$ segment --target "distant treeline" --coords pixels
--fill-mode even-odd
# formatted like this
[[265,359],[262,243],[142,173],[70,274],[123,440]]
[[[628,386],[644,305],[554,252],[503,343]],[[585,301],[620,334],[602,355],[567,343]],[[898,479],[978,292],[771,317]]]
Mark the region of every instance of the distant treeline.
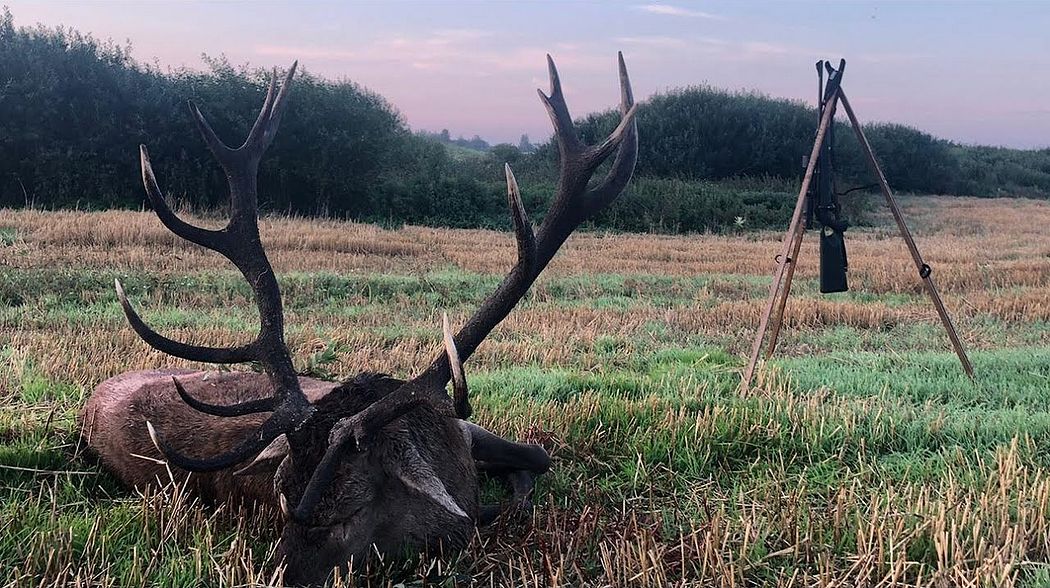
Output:
[[484,152],[497,148],[515,148],[518,152],[527,154],[534,152],[536,148],[531,142],[527,134],[522,134],[516,146],[508,143],[504,143],[493,146],[476,134],[470,140],[466,139],[461,136],[453,139],[448,129],[442,129],[442,131],[435,133],[424,131],[418,131],[422,136],[436,141],[445,145],[450,145],[473,151]]
[[[197,103],[220,136],[230,143],[242,141],[262,101],[269,72],[231,66],[225,59],[206,59],[207,71],[167,70],[134,61],[128,49],[66,28],[16,27],[9,11],[0,15],[0,207],[142,207],[145,201],[138,165],[138,144],[147,144],[162,189],[182,207],[210,210],[226,205],[225,177],[198,137],[186,101]],[[506,160],[514,164],[529,212],[539,219],[551,195],[556,175],[556,147],[546,143],[530,155],[511,145],[498,145],[468,158],[434,138],[411,132],[396,109],[380,96],[349,81],[329,81],[304,72],[296,77],[292,101],[259,173],[260,198],[267,211],[311,215],[346,216],[368,222],[507,227],[502,166]],[[641,149],[636,179],[621,199],[595,221],[595,225],[624,230],[709,231],[783,224],[793,204],[802,153],[808,153],[816,120],[812,110],[799,103],[692,87],[650,98],[639,110]],[[873,125],[867,129],[894,186],[902,192],[1050,197],[1050,151],[1027,151],[959,146],[899,125]],[[845,183],[870,183],[850,133],[838,130],[839,162]],[[615,123],[612,113],[598,113],[581,120],[582,135],[595,141]]]
[[[746,176],[767,176],[796,179],[800,178],[802,156],[810,153],[818,120],[815,109],[794,101],[772,98],[756,93],[729,92],[702,86],[680,89],[652,97],[639,107],[640,147],[638,173],[647,176],[716,180]],[[1050,197],[1050,149],[1026,150],[958,145],[904,125],[876,123],[865,125],[865,132],[893,188],[903,192],[991,197],[999,196]],[[841,183],[866,185],[873,181],[852,130],[846,122],[838,122],[835,130],[836,172]],[[615,126],[619,114],[607,112],[589,115],[582,124],[584,136],[593,141]]]
[[433,133],[422,131],[418,134],[446,145],[453,145],[467,149],[482,152],[487,151],[492,147],[489,143],[476,134],[470,139],[466,139],[461,136],[453,139],[448,129],[443,129],[441,132]]

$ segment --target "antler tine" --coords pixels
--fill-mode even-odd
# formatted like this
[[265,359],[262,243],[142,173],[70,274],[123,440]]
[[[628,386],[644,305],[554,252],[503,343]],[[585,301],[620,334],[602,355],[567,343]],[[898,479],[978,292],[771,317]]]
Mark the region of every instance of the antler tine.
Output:
[[[637,124],[636,119],[633,115],[636,111],[632,88],[622,53],[618,53],[618,60],[621,89],[621,99],[620,110],[623,117],[617,130],[622,132],[619,138],[619,149],[611,167],[601,182],[589,191],[588,199],[598,207],[604,207],[618,196],[626,186],[632,176],[637,161],[638,149]],[[630,125],[624,128],[624,121],[630,119]]]
[[564,97],[559,74],[554,61],[550,54],[546,54],[546,58],[548,67],[548,71],[551,87],[551,98],[563,104],[564,104]]
[[231,348],[219,348],[187,344],[167,338],[154,331],[143,322],[128,300],[119,279],[115,281],[115,288],[126,317],[135,332],[149,345],[162,352],[190,361],[224,364],[248,362],[256,359],[255,355],[254,344],[245,345]]
[[277,70],[273,70],[264,102],[248,135],[240,147],[234,149],[225,144],[216,134],[204,116],[194,102],[190,101],[191,111],[198,128],[209,148],[229,174],[239,169],[239,159],[244,157],[251,166],[256,166],[273,139],[286,103],[286,98],[299,62],[295,61],[288,70],[281,85],[280,89],[276,92]]
[[549,96],[545,95],[542,90],[537,89],[540,98],[547,110],[553,125],[558,142],[563,156],[579,151],[582,147],[566,103],[564,97],[559,75],[553,59],[548,53],[547,60],[551,88]]
[[297,69],[298,62],[296,60],[288,70],[280,89],[275,99],[269,115],[269,123],[264,130],[260,147],[263,151],[271,144],[284,112],[287,104],[286,98],[291,87],[293,77]]
[[181,399],[192,408],[203,413],[221,417],[232,417],[258,413],[274,411],[277,405],[276,398],[272,397],[231,405],[215,405],[203,402],[190,395],[176,377],[172,376],[173,383]]
[[443,342],[450,365],[452,374],[454,406],[457,418],[465,420],[470,417],[472,410],[469,400],[469,392],[463,367],[451,330],[447,313],[442,313],[442,324]]
[[231,162],[234,151],[219,138],[211,127],[207,120],[194,102],[190,99],[189,106],[197,127],[202,136],[213,155],[225,169]]
[[[618,65],[621,95],[620,106],[621,119],[617,127],[601,145],[592,148],[590,156],[601,162],[615,149],[627,139],[629,133],[635,134],[636,128],[635,119],[637,106],[634,102],[633,93],[629,77],[623,57],[622,52],[618,52]],[[620,152],[620,158],[628,154]],[[632,140],[636,142],[636,135]]]
[[280,435],[282,431],[267,431],[259,436],[253,436],[246,439],[231,451],[213,458],[199,459],[186,457],[169,446],[151,423],[147,420],[147,428],[152,441],[155,446],[166,458],[170,463],[184,470],[195,472],[211,472],[224,469],[244,461],[265,449],[276,437]]
[[621,87],[621,103],[620,107],[621,115],[626,115],[628,110],[635,104],[634,100],[632,88],[622,52],[618,52],[618,68]]
[[618,125],[602,143],[596,146],[589,148],[586,154],[586,159],[595,162],[599,165],[620,145],[627,135],[634,127],[634,120],[637,109],[637,105],[632,105],[622,117]]
[[286,516],[299,523],[306,523],[312,514],[324,491],[331,483],[335,475],[337,467],[343,458],[342,452],[343,444],[333,445],[331,439],[321,460],[315,468],[297,505],[294,509],[285,509]]
[[[263,105],[258,113],[257,118],[243,144],[237,149],[244,149],[254,142],[258,141],[261,136],[265,133],[265,128],[269,123],[274,101],[277,78],[277,70],[275,66],[272,71]],[[290,71],[294,71],[294,67]]]
[[536,247],[535,237],[532,226],[527,216],[520,196],[520,192],[513,172],[509,164],[505,164],[505,168],[508,196],[508,202],[514,226],[518,250],[518,264],[530,266],[535,261]]
[[140,162],[143,181],[148,197],[155,212],[165,227],[178,236],[189,241],[207,248],[216,249],[225,234],[220,232],[201,228],[182,221],[169,207],[162,192],[159,187],[152,169],[148,151],[145,145],[140,145]]
[[283,382],[278,375],[270,374],[275,387],[275,396],[233,405],[218,406],[202,402],[190,395],[176,378],[172,378],[177,391],[182,399],[192,408],[213,416],[226,417],[240,416],[262,412],[273,412],[255,433],[228,452],[209,458],[194,458],[183,455],[166,444],[160,434],[148,423],[149,433],[154,444],[172,464],[187,471],[202,472],[218,471],[242,462],[262,451],[275,439],[299,426],[314,410],[302,393],[297,380],[294,388],[282,388]]

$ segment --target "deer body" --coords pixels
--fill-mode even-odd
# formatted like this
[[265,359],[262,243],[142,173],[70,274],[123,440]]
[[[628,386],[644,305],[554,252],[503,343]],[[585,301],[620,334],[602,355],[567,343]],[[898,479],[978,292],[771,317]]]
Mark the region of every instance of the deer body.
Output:
[[[579,138],[564,98],[558,73],[549,55],[550,94],[538,93],[551,119],[559,149],[559,175],[554,199],[537,230],[527,218],[513,172],[506,166],[507,193],[518,249],[517,263],[454,336],[446,316],[443,322],[444,352],[409,381],[367,372],[339,385],[298,377],[285,339],[281,291],[259,236],[256,176],[262,157],[276,135],[297,65],[291,66],[278,92],[276,71],[258,116],[242,146],[233,148],[221,141],[196,106],[191,109],[204,140],[226,174],[230,192],[230,219],[224,228],[212,231],[183,222],[170,208],[155,178],[145,146],[140,147],[142,177],[151,205],[164,226],[182,238],[223,255],[236,266],[251,287],[259,315],[259,332],[252,341],[233,347],[209,347],[173,340],[151,329],[135,311],[118,280],[115,290],[132,329],[153,348],[189,361],[222,364],[257,362],[266,374],[228,374],[167,370],[127,373],[99,385],[82,414],[84,436],[105,464],[130,486],[141,486],[168,479],[167,466],[148,460],[164,458],[177,480],[185,480],[205,498],[233,498],[266,505],[275,497],[286,520],[276,555],[287,565],[285,581],[294,584],[322,584],[333,569],[375,552],[394,555],[407,548],[458,547],[468,542],[475,525],[491,518],[498,509],[478,505],[478,468],[506,475],[517,503],[528,503],[534,477],[547,471],[551,460],[541,447],[512,443],[466,421],[471,411],[462,363],[511,311],[575,229],[618,197],[632,176],[637,156],[636,107],[623,58],[619,56],[621,122],[602,143],[590,147]],[[591,184],[590,179],[608,158],[613,159],[604,178]],[[453,398],[445,390],[451,379]]]
[[[207,501],[242,501],[268,507],[278,507],[273,475],[265,472],[235,476],[234,471],[248,463],[213,472],[204,472],[189,476],[186,470],[165,467],[164,456],[151,441],[146,424],[150,422],[163,431],[170,431],[166,438],[172,446],[180,451],[194,453],[198,447],[231,448],[259,427],[266,415],[254,414],[224,419],[195,410],[181,400],[172,381],[172,376],[177,376],[190,394],[207,402],[219,404],[229,404],[267,397],[274,393],[264,373],[201,371],[186,369],[158,369],[124,373],[104,381],[97,386],[80,414],[82,436],[90,449],[99,457],[105,467],[127,486],[139,489],[162,486],[170,481],[169,474],[180,485],[189,477],[189,489]],[[299,381],[310,402],[316,402],[337,387],[337,383],[302,377]]]
[[[274,394],[266,375],[257,373],[160,369],[124,373],[98,385],[80,415],[83,436],[88,445],[124,484],[136,488],[159,487],[173,481],[206,501],[235,503],[275,511],[279,505],[277,488],[304,486],[322,454],[310,455],[308,447],[323,447],[332,425],[340,418],[357,413],[403,385],[404,381],[368,372],[342,384],[305,377],[298,378],[304,394],[327,418],[328,424],[289,434],[288,444],[305,448],[294,459],[285,461],[292,449],[257,465],[252,459],[215,472],[192,473],[165,464],[164,456],[152,441],[146,423],[168,432],[164,440],[169,448],[190,454],[203,448],[230,448],[259,428],[265,417],[256,413],[227,419],[199,412],[182,401],[172,378],[176,377],[187,393],[204,402],[223,404],[254,401]],[[469,541],[479,514],[477,476],[466,423],[421,406],[379,431],[360,459],[345,462],[338,470],[332,484],[349,491],[324,497],[317,507],[325,515],[316,526],[336,528],[334,540],[313,537],[311,550],[287,549],[283,543],[305,541],[306,537],[289,537],[282,542],[291,582],[316,581],[298,570],[325,570],[340,560],[328,554],[337,550],[342,558],[363,561],[373,547],[383,553],[434,548],[460,548]],[[434,496],[405,483],[390,483],[390,479],[423,479],[434,474],[447,493],[447,508],[434,508]],[[423,463],[431,472],[404,472]],[[345,538],[360,537],[348,551]],[[313,526],[291,532],[304,536]],[[406,451],[420,457],[405,459]],[[518,446],[535,454],[536,448]]]

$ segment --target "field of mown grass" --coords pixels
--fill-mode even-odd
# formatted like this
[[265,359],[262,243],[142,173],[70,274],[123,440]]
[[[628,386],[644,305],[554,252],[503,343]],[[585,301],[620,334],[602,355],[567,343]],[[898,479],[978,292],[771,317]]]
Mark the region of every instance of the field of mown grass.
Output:
[[[622,586],[1050,586],[1050,210],[1050,203],[1032,200],[905,199],[905,210],[974,361],[980,381],[971,384],[962,374],[887,214],[847,234],[854,292],[827,297],[816,294],[817,239],[807,238],[779,355],[759,372],[759,385],[743,396],[737,382],[764,299],[780,234],[766,232],[721,236],[576,235],[527,297],[468,364],[477,421],[501,434],[545,444],[556,462],[539,486],[535,514],[481,532],[469,550],[341,580],[340,585],[423,585]],[[274,581],[274,523],[201,507],[177,492],[141,495],[122,488],[84,452],[74,417],[95,384],[121,371],[185,364],[153,351],[127,328],[111,286],[118,276],[147,321],[166,334],[216,346],[244,340],[256,324],[247,286],[219,256],[178,241],[148,212],[73,213],[0,210],[0,586],[243,586]],[[339,222],[275,218],[262,221],[262,230],[285,296],[289,343],[302,370],[345,377],[367,368],[409,377],[438,351],[441,311],[460,324],[509,268],[514,254],[513,236],[496,232],[408,227],[397,231]]]

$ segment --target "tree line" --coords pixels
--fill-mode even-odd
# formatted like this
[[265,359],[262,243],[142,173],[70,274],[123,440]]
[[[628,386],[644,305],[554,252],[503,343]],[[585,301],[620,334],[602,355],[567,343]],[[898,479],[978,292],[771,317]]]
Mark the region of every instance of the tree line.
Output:
[[[198,136],[186,102],[195,101],[223,140],[236,144],[247,132],[263,99],[269,72],[232,65],[222,58],[205,58],[206,70],[166,70],[136,61],[127,48],[67,28],[18,27],[7,9],[0,16],[0,206],[75,207],[90,209],[143,206],[145,200],[138,167],[138,144],[147,145],[161,187],[179,206],[204,210],[220,208],[227,202],[225,178]],[[556,182],[556,145],[542,144],[529,154],[512,145],[498,145],[466,157],[437,137],[411,132],[400,113],[381,96],[348,80],[332,81],[305,72],[297,76],[293,104],[283,117],[280,135],[260,167],[260,204],[270,212],[347,217],[371,222],[493,227],[508,227],[502,172],[503,162],[514,164],[529,212],[540,218]],[[803,104],[750,93],[733,93],[697,86],[654,96],[639,108],[640,154],[636,179],[621,199],[594,221],[597,226],[626,230],[711,231],[782,224],[794,201],[802,154],[809,152],[817,115]],[[960,146],[901,125],[877,124],[866,129],[892,183],[901,192],[1050,197],[1050,150],[1032,151]],[[846,183],[869,183],[863,161],[847,128],[836,133],[838,167]],[[615,125],[615,113],[595,113],[580,120],[581,135],[597,141]]]
[[[802,157],[810,153],[818,120],[815,109],[797,101],[771,98],[755,92],[731,92],[698,85],[653,96],[639,107],[640,147],[638,173],[647,176],[713,180],[751,176],[769,176],[796,179],[802,175]],[[902,192],[990,197],[1005,196],[1050,197],[1050,149],[1028,150],[959,145],[901,124],[873,123],[863,127],[891,186]],[[866,185],[873,181],[858,143],[847,122],[837,122],[834,134],[836,175],[845,184]],[[618,114],[611,112],[590,114],[583,122],[583,135],[593,141],[617,124]]]

